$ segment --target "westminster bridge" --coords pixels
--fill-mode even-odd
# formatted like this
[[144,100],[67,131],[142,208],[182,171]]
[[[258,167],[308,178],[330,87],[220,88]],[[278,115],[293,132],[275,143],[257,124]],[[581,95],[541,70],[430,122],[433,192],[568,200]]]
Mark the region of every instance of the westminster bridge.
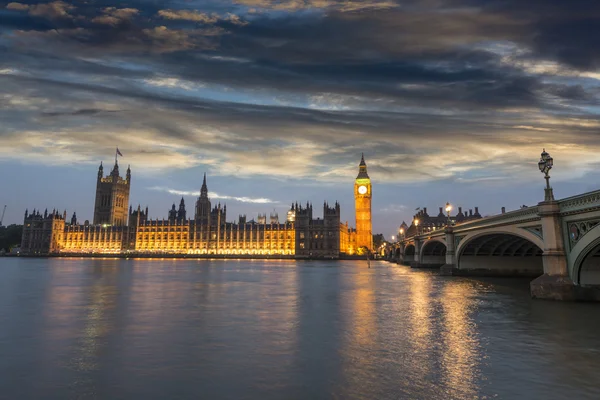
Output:
[[388,260],[418,268],[439,268],[442,275],[500,276],[527,276],[536,278],[531,283],[531,297],[561,300],[591,300],[600,301],[600,190],[590,192],[555,201],[550,188],[545,200],[534,206],[487,217],[400,239],[397,243],[389,245],[386,253]]

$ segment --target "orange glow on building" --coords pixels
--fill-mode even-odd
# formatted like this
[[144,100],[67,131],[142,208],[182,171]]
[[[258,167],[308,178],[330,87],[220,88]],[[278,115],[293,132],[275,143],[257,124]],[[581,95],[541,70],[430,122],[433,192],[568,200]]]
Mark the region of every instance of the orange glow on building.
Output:
[[[238,222],[227,222],[227,205],[211,207],[205,175],[200,193],[195,205],[195,216],[187,219],[184,198],[177,211],[174,203],[167,219],[148,219],[148,208],[126,211],[132,171],[128,168],[126,179],[120,178],[117,162],[109,176],[104,177],[102,164],[98,172],[94,223],[79,224],[75,213],[68,224],[66,220],[66,211],[60,215],[56,210],[42,214],[38,211],[25,214],[21,253],[25,255],[47,255],[51,254],[74,255],[150,255],[155,254],[191,256],[197,255],[238,256],[314,258],[338,258],[342,255],[356,255],[361,245],[369,242],[370,229],[370,180],[368,186],[368,213],[361,209],[357,210],[357,222],[362,227],[360,232],[340,222],[340,206],[337,202],[331,207],[326,201],[323,205],[323,217],[313,218],[313,204],[292,204],[285,222],[280,222],[277,213],[271,214],[268,220],[266,214],[259,215],[257,221],[246,221],[246,216],[240,216]],[[360,168],[366,175],[366,168],[362,159]]]

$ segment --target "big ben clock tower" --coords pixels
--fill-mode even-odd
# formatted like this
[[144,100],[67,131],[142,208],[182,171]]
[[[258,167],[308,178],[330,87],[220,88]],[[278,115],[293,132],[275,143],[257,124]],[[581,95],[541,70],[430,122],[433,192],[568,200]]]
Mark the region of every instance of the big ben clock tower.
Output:
[[370,179],[367,173],[367,167],[364,159],[364,155],[362,155],[359,167],[359,172],[354,185],[355,206],[356,220],[356,243],[357,249],[365,247],[373,251],[372,221],[371,218],[371,209],[372,187]]

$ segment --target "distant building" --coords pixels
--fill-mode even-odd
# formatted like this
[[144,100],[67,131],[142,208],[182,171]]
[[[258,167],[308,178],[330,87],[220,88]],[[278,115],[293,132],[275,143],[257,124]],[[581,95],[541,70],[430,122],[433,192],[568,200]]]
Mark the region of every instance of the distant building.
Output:
[[415,224],[415,220],[419,220],[418,231],[420,234],[445,228],[448,223],[448,219],[450,219],[450,224],[452,225],[476,219],[482,218],[479,212],[478,207],[474,207],[474,213],[472,208],[468,212],[463,213],[462,207],[458,207],[458,212],[456,215],[448,217],[444,212],[444,207],[439,207],[439,213],[434,216],[428,214],[426,207],[422,208],[413,217],[410,227],[403,221],[400,228],[404,230],[404,236],[409,237],[415,235],[417,231],[417,227]]
[[361,246],[372,250],[371,215],[371,182],[366,171],[366,163],[362,157],[359,167],[359,174],[355,182],[356,218],[357,230],[340,222],[340,206],[337,201],[332,207],[326,201],[323,206],[323,216],[314,218],[312,204],[308,203],[304,207],[295,202],[288,211],[284,222],[280,222],[278,213],[259,214],[256,221],[247,221],[246,215],[240,215],[237,222],[227,222],[227,206],[219,203],[213,207],[209,198],[205,173],[193,217],[188,217],[183,197],[177,208],[174,203],[164,219],[149,219],[148,208],[142,209],[139,204],[135,210],[129,204],[131,171],[128,167],[125,179],[119,175],[119,168],[117,160],[109,176],[104,177],[102,163],[98,169],[93,223],[79,224],[75,213],[67,224],[66,213],[34,211],[30,214],[25,212],[21,254],[130,254],[233,255],[265,256],[276,255],[300,258],[337,258],[341,255],[354,255]]

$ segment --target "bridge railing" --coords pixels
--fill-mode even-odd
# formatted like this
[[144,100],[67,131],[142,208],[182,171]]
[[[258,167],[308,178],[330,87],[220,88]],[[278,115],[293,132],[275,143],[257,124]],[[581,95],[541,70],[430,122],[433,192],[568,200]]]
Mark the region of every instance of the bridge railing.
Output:
[[465,222],[454,226],[454,230],[468,230],[483,226],[509,224],[515,222],[524,222],[530,220],[539,220],[540,218],[538,214],[538,206],[533,206],[529,207],[526,207],[516,210],[490,216],[475,220]]
[[[469,230],[485,226],[492,226],[508,224],[516,222],[524,222],[540,220],[538,213],[538,205],[530,206],[500,214],[485,217],[480,219],[463,222],[453,225],[455,231]],[[589,209],[600,209],[600,190],[593,191],[573,196],[558,200],[560,210],[562,214],[568,214],[580,212]],[[402,241],[408,241],[417,237],[422,238],[439,236],[444,234],[444,228],[433,231],[422,232],[418,235],[413,235],[409,237],[405,237]]]
[[[516,222],[520,222],[535,221],[540,219],[538,212],[538,206],[531,206],[508,212],[485,217],[475,220],[467,221],[453,225],[454,231],[470,230],[484,226],[492,226],[508,224]],[[417,237],[419,238],[434,237],[444,235],[444,228],[433,231],[423,232],[418,235],[403,238],[404,241],[413,239]]]
[[588,209],[600,208],[600,189],[595,191],[589,192],[559,200],[559,204],[560,210],[562,214],[567,214],[577,212]]

